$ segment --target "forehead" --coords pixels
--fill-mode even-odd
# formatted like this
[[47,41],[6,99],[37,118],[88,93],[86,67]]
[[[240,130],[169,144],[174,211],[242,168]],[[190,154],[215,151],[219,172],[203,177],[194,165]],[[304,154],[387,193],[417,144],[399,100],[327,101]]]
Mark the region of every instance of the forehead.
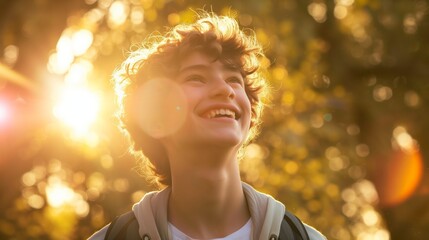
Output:
[[228,71],[240,72],[240,68],[239,70],[232,61],[217,59],[213,57],[199,51],[193,51],[182,59],[180,64],[179,65],[179,72],[182,72],[191,69],[196,69],[200,68],[202,69],[207,68],[211,68]]

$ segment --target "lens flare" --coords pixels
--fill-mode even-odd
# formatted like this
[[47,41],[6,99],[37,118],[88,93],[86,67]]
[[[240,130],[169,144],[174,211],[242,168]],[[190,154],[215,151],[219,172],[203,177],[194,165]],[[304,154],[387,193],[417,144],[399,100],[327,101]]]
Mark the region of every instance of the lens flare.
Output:
[[390,153],[390,154],[381,158],[377,159],[377,166],[374,180],[380,199],[380,205],[384,207],[392,207],[401,203],[408,199],[416,190],[419,185],[423,175],[423,170],[424,168],[421,154],[418,148],[418,144],[408,133],[403,127],[397,127],[393,132],[393,146],[397,148]]
[[135,106],[136,117],[141,128],[149,135],[155,138],[160,138],[168,135],[174,132],[180,128],[184,122],[186,116],[187,108],[184,94],[178,86],[173,81],[166,79],[154,79],[143,84],[136,95],[134,106]]
[[7,122],[9,118],[10,114],[9,108],[7,107],[6,103],[0,102],[0,124],[3,124]]

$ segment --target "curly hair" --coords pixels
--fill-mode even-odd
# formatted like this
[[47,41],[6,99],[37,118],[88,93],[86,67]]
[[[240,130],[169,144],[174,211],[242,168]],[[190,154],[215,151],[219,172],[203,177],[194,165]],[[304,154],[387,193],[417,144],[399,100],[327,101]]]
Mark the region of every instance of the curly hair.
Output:
[[137,88],[149,80],[160,77],[173,79],[177,73],[181,60],[192,51],[199,51],[215,58],[227,65],[239,69],[245,80],[245,91],[251,104],[251,124],[245,145],[257,135],[263,108],[265,104],[263,100],[267,93],[267,84],[262,74],[263,70],[260,66],[261,60],[265,58],[262,47],[257,40],[254,32],[250,30],[245,32],[239,28],[237,21],[230,17],[217,15],[213,13],[202,12],[195,23],[178,25],[162,36],[153,36],[142,44],[137,50],[131,52],[129,56],[114,73],[113,77],[118,103],[118,110],[117,115],[120,121],[120,127],[128,136],[131,144],[130,151],[136,156],[142,159],[140,166],[143,173],[146,177],[159,185],[172,185],[169,161],[165,150],[158,140],[145,133],[138,124],[133,112],[133,97],[136,93]]

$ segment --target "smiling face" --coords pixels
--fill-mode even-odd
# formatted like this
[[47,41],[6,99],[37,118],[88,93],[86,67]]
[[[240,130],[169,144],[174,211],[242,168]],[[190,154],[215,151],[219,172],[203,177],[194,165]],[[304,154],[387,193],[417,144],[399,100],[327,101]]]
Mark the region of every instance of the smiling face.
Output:
[[213,61],[213,58],[209,57],[205,54],[195,51],[183,59],[182,63],[179,68],[179,72],[175,80],[179,87],[184,93],[187,111],[184,124],[177,132],[166,138],[166,144],[172,143],[180,146],[182,144],[192,144],[204,146],[208,145],[239,147],[245,141],[249,131],[251,118],[251,106],[250,101],[246,94],[244,83],[245,80],[239,70],[226,65],[219,60]]

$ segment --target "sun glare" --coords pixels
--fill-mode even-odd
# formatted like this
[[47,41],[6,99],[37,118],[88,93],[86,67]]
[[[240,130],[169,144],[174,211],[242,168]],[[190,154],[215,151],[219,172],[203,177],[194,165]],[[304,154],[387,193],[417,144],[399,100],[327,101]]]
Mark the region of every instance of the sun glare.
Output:
[[62,93],[58,102],[54,107],[53,112],[54,116],[56,117],[73,130],[75,134],[80,135],[84,134],[88,131],[90,126],[94,123],[97,117],[100,106],[100,101],[99,96],[95,93],[85,88],[66,88]]
[[67,72],[70,66],[74,59],[74,56],[73,56],[71,51],[59,51],[53,53],[49,56],[48,65],[48,70],[52,73],[59,74],[63,74]]
[[88,79],[88,77],[91,72],[93,68],[93,66],[91,62],[86,60],[79,60],[71,65],[68,72],[65,77],[63,81],[67,84],[74,85],[83,85]]
[[6,104],[2,102],[0,102],[0,124],[4,123],[8,120],[9,116],[9,112],[8,108]]

